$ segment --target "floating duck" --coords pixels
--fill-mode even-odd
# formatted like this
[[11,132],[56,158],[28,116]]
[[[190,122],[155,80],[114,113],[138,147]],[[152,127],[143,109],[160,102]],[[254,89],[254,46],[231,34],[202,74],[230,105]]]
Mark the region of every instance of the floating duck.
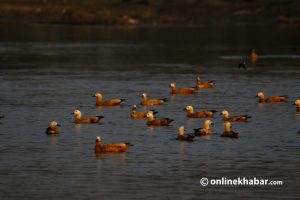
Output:
[[199,76],[198,78],[197,76],[196,87],[194,88],[199,89],[209,89],[213,87],[215,83],[215,81],[212,81],[202,82]]
[[188,134],[189,135],[185,135],[185,130],[184,126],[180,126],[179,129],[179,134],[177,138],[175,139],[178,140],[182,141],[193,142],[194,140],[194,138],[195,136]]
[[201,136],[213,134],[212,133],[210,126],[213,125],[212,121],[210,120],[205,120],[203,125],[204,127],[205,128],[200,128],[194,129],[194,135],[197,136]]
[[96,138],[95,147],[95,152],[96,154],[105,153],[122,153],[126,151],[130,146],[134,146],[132,144],[128,143],[120,143],[112,144],[102,145],[102,141],[100,137],[99,136]]
[[82,115],[81,111],[77,110],[76,110],[71,114],[74,114],[75,120],[74,122],[77,124],[82,124],[95,123],[99,123],[102,117],[103,118],[105,117],[103,116],[98,116],[90,117],[82,118],[81,119]]
[[[132,107],[131,118],[134,119],[143,119],[147,117],[148,110],[147,112],[139,112],[137,111],[137,107],[135,104],[133,108]],[[152,111],[154,115],[158,113],[159,112],[157,112],[154,110],[149,110]]]
[[167,118],[163,118],[157,119],[159,118],[154,118],[153,112],[151,111],[149,111],[146,116],[147,116],[147,125],[150,126],[169,126],[172,121],[174,121],[174,120]]
[[176,87],[175,83],[171,83],[170,86],[172,90],[172,92],[170,93],[175,94],[194,94],[195,92],[195,88],[184,88],[176,89]]
[[102,94],[100,93],[94,93],[96,94],[92,97],[96,97],[97,99],[96,105],[99,106],[118,106],[124,101],[126,100],[124,99],[112,99],[104,101],[102,101]]
[[167,98],[157,99],[149,99],[148,100],[147,95],[148,94],[144,93],[143,92],[142,97],[141,105],[162,105],[169,100],[165,99]]
[[213,117],[214,113],[218,112],[215,110],[204,111],[196,112],[194,114],[194,110],[192,106],[187,106],[185,107],[187,108],[183,109],[187,111],[187,117],[190,118],[202,118]]
[[246,63],[244,60],[245,59],[241,59],[240,63],[239,61],[238,67],[239,69],[242,68],[245,70],[247,70]]
[[225,137],[238,138],[238,133],[231,130],[231,123],[227,121],[226,123],[225,121],[225,129],[223,133],[222,132],[221,137]]
[[255,50],[256,49],[252,49],[250,56],[250,60],[252,64],[256,63],[258,59],[258,55]]
[[295,99],[294,106],[295,104],[297,108],[297,112],[300,112],[300,100],[298,98],[296,101]]
[[267,98],[265,98],[265,96],[263,92],[259,92],[257,95],[257,96],[259,99],[259,103],[266,103],[281,102],[286,102],[288,98],[288,96],[286,95],[278,96],[274,96]]
[[56,127],[61,125],[59,124],[55,121],[51,121],[49,124],[49,126],[46,130],[46,134],[49,135],[55,135],[60,133],[61,132],[57,129],[58,128]]
[[233,116],[229,117],[229,112],[227,110],[223,110],[221,114],[223,114],[223,121],[226,122],[224,121],[235,122],[247,122],[249,118],[250,120],[251,116],[245,115],[241,115]]

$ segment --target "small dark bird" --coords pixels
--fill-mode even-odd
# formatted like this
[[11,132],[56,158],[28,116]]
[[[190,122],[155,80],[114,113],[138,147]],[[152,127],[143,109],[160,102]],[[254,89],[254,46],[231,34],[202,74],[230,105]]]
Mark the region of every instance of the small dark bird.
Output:
[[243,59],[239,62],[238,67],[239,69],[242,68],[245,70],[247,70],[246,64],[244,60]]

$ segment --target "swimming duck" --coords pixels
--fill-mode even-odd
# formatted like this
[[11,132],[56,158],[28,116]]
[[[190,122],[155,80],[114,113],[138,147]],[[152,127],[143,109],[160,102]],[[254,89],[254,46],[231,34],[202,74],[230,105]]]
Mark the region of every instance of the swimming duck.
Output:
[[[147,112],[139,112],[137,111],[137,107],[135,104],[133,108],[132,107],[131,118],[134,119],[143,119],[147,117],[148,110]],[[159,112],[157,112],[154,110],[149,110],[152,111],[154,115],[158,113]]]
[[147,125],[150,126],[169,126],[172,121],[174,121],[174,120],[167,118],[163,118],[157,119],[159,118],[155,119],[152,111],[149,111],[146,116],[147,116]]
[[96,97],[97,98],[96,105],[99,106],[118,106],[124,101],[126,100],[124,99],[109,99],[111,100],[102,101],[102,94],[100,93],[94,93],[96,94],[92,97]]
[[239,69],[242,68],[245,70],[247,70],[246,63],[244,60],[245,59],[241,59],[240,63],[239,61],[238,67]]
[[294,106],[295,104],[297,108],[297,112],[300,112],[300,100],[298,98],[296,101],[295,99]]
[[185,130],[184,126],[180,126],[179,129],[179,133],[177,138],[175,139],[178,140],[182,141],[193,142],[194,140],[194,138],[195,136],[188,134],[189,135],[185,135]]
[[194,110],[192,106],[187,106],[185,107],[187,108],[183,109],[187,111],[187,117],[190,118],[202,118],[213,117],[214,113],[218,111],[214,110],[205,111],[195,112],[194,114]]
[[256,63],[258,59],[258,55],[255,50],[256,49],[252,49],[250,56],[250,60],[252,64]]
[[241,115],[233,116],[229,117],[229,112],[225,110],[223,110],[221,114],[223,115],[223,121],[226,122],[224,121],[235,122],[247,122],[249,118],[250,120],[251,116],[245,115]]
[[170,93],[175,94],[194,94],[195,92],[195,88],[184,88],[176,89],[176,87],[175,83],[171,83],[170,86],[172,90],[172,92]]
[[97,116],[91,117],[81,118],[82,114],[81,111],[77,110],[76,110],[71,114],[74,114],[75,120],[73,121],[77,124],[82,124],[95,123],[99,123],[101,118],[105,118],[102,116]]
[[96,138],[95,147],[95,152],[96,154],[105,153],[120,153],[125,152],[130,146],[134,146],[132,144],[128,143],[120,143],[112,144],[102,145],[102,141],[100,137],[99,136]]
[[142,95],[141,105],[162,105],[169,100],[165,99],[167,98],[157,99],[149,99],[148,100],[147,95],[148,94],[144,93]]
[[288,98],[288,96],[284,95],[278,96],[274,96],[267,98],[266,99],[263,92],[259,92],[257,95],[257,96],[259,99],[259,103],[265,103],[280,102],[286,102]]
[[49,124],[49,126],[46,130],[46,134],[49,135],[53,135],[58,134],[61,132],[57,129],[58,128],[56,127],[61,125],[59,124],[55,121],[51,121]]
[[199,136],[208,135],[212,133],[210,126],[213,125],[212,121],[210,120],[205,120],[203,125],[204,127],[205,128],[200,128],[194,129],[194,134],[195,136]]
[[238,138],[238,133],[233,131],[231,131],[231,126],[230,122],[226,121],[228,122],[225,122],[225,129],[223,133],[222,132],[221,137],[225,137]]
[[199,89],[209,89],[213,87],[215,83],[215,81],[212,81],[202,82],[199,76],[198,78],[197,76],[196,87],[194,88]]

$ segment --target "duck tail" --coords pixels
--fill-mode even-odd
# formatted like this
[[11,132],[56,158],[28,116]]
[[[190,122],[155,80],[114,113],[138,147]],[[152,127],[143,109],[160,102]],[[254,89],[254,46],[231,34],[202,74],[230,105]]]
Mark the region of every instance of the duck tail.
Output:
[[125,99],[120,99],[121,102],[125,101]]
[[210,110],[210,112],[215,113],[219,111],[216,110]]
[[160,98],[162,99],[158,99],[163,101],[165,102],[168,102],[168,99],[166,98]]
[[95,116],[99,119],[104,118],[104,116]]
[[133,144],[129,143],[124,143],[128,146],[135,146]]

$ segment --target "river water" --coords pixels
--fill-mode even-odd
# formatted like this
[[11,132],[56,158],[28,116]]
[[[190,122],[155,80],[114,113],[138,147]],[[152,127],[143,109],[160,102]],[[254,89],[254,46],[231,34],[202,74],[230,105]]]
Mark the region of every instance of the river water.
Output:
[[[300,98],[300,31],[298,27],[271,26],[251,26],[239,25],[214,27],[204,26],[124,27],[77,26],[1,23],[0,40],[0,115],[4,116],[0,121],[0,199],[219,199],[259,199],[299,199],[300,175],[299,171],[300,139],[300,115],[292,104],[293,100]],[[202,126],[204,119],[188,119],[183,108],[188,105],[193,105],[196,110],[214,109],[218,111],[213,120],[213,135],[209,138],[197,137],[193,143],[180,142],[175,140],[180,125],[184,125],[188,133],[194,129]],[[199,182],[203,176],[211,179],[244,177],[284,181],[282,186],[201,186]],[[157,109],[159,117],[169,117],[174,119],[172,126],[149,128],[144,120],[133,120],[129,117],[133,104],[138,105],[138,110]],[[239,132],[239,138],[234,140],[219,137],[224,127],[220,113],[224,108],[232,114],[247,114],[253,117],[249,123],[236,123],[232,125],[233,130]],[[213,80],[217,83],[212,90],[202,90],[191,96],[170,95],[169,83],[175,82],[178,87],[194,86],[198,75],[204,80]],[[95,136],[101,136],[104,143],[127,142],[134,144],[126,154],[107,154],[96,157],[94,153]],[[92,95],[96,92],[102,92],[104,99],[115,98],[125,98],[124,105],[117,107],[96,108]],[[74,125],[71,113],[76,109],[80,109],[84,116],[104,115],[101,124]],[[264,91],[266,96],[279,95],[289,95],[290,99],[289,103],[258,104],[255,95],[260,91]],[[170,100],[163,106],[141,107],[139,103],[144,92],[151,98],[167,98]],[[46,136],[45,130],[52,119],[61,123],[61,134],[54,136]],[[254,47],[260,56],[257,64],[250,64],[248,54]],[[248,70],[237,69],[241,56],[246,59]]]

